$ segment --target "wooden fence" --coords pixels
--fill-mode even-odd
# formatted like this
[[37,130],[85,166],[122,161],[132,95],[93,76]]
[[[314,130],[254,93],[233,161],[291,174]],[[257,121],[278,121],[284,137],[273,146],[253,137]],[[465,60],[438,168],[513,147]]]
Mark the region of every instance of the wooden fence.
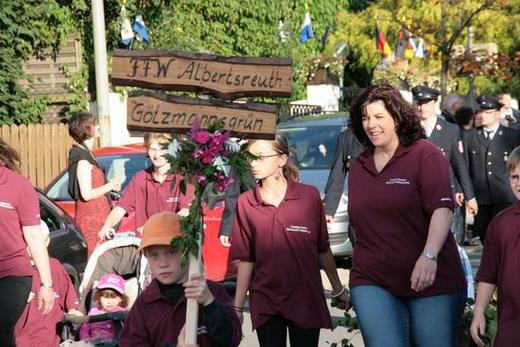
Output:
[[32,125],[9,126],[5,125],[1,126],[0,137],[19,152],[21,159],[21,172],[25,176],[37,187],[42,189],[67,166],[68,152],[74,141],[68,134],[68,127],[64,124],[30,124]]

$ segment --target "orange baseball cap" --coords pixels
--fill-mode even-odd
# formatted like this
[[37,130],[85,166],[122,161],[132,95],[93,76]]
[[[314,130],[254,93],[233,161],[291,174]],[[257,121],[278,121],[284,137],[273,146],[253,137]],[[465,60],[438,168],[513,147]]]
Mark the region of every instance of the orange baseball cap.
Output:
[[156,245],[170,245],[172,239],[177,238],[182,236],[182,232],[180,226],[180,220],[178,214],[171,212],[162,212],[155,214],[148,219],[143,226],[143,230],[142,234],[141,243],[137,251],[140,252],[146,247]]

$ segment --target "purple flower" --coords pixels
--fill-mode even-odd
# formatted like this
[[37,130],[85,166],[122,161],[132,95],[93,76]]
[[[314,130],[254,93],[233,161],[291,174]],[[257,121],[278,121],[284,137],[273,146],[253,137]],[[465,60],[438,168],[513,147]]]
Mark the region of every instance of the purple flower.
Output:
[[219,172],[216,176],[216,181],[214,187],[216,191],[221,192],[226,191],[231,185],[234,181],[233,177],[229,177]]
[[203,175],[199,173],[196,173],[195,177],[198,184],[202,186],[205,186],[208,182],[207,178]]
[[211,164],[213,161],[215,157],[215,154],[208,150],[204,151],[203,150],[200,156],[201,159],[200,159],[203,164]]
[[206,144],[210,139],[210,135],[208,132],[204,131],[200,131],[192,133],[192,136],[193,140],[200,144]]

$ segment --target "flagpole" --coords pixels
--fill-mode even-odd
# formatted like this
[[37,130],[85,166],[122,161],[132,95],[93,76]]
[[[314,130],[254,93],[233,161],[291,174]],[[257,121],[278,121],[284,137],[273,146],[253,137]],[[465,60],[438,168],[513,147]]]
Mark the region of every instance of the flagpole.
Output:
[[109,98],[108,75],[104,16],[103,0],[92,0],[91,3],[92,9],[93,31],[94,44],[95,66],[96,100],[98,121],[100,126],[100,142],[101,146],[106,146],[110,145],[111,139],[110,132],[109,109]]
[[[197,335],[198,319],[199,307],[198,303],[196,299],[187,299],[186,315],[185,328],[185,342],[189,345],[195,345],[197,342]],[[190,253],[189,257],[189,261],[188,278],[191,278],[193,274],[198,274],[202,275],[201,267],[202,239],[202,235],[204,231],[204,221],[202,211],[201,214],[201,223],[202,229],[199,233],[198,244],[198,253],[196,257]],[[202,207],[202,200],[201,205]]]

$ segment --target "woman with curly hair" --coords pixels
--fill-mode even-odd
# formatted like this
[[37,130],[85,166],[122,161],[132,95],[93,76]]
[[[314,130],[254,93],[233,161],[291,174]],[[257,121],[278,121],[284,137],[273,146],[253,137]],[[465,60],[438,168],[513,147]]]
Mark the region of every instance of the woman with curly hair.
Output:
[[450,229],[454,205],[450,181],[449,163],[438,148],[427,140],[415,108],[406,102],[398,90],[388,85],[378,85],[370,87],[356,99],[350,110],[351,118],[350,126],[357,138],[366,148],[351,165],[349,176],[349,215],[357,240],[354,250],[353,265],[350,275],[351,300],[357,315],[364,342],[367,347],[440,346],[455,346],[457,329],[464,308],[466,283],[454,239]]

